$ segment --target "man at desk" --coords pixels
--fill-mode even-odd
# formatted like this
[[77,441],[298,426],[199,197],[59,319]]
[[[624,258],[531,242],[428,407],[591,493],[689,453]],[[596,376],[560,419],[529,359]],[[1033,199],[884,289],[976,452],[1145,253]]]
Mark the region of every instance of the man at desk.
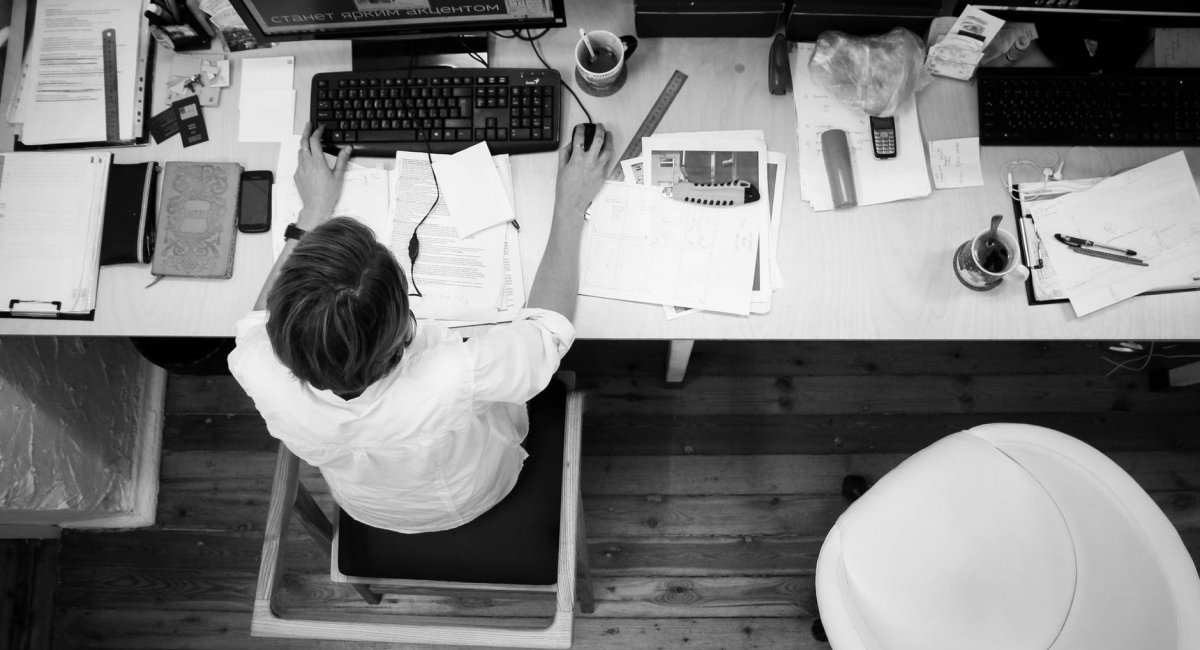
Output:
[[251,313],[237,323],[236,349],[229,355],[229,369],[256,404],[271,433],[307,462],[320,468],[338,504],[363,524],[405,533],[447,530],[464,524],[495,506],[513,487],[527,454],[521,445],[530,427],[525,403],[545,388],[574,339],[573,317],[578,286],[578,258],[584,211],[601,186],[611,159],[612,139],[598,124],[595,144],[585,149],[583,130],[578,128],[572,142],[560,152],[555,206],[548,246],[530,293],[529,306],[516,319],[466,341],[440,324],[416,320],[408,306],[408,283],[398,261],[361,223],[345,218],[330,219],[350,150],[343,149],[331,170],[321,153],[320,131],[303,135],[296,181],[304,203],[297,224],[304,233],[288,240]]

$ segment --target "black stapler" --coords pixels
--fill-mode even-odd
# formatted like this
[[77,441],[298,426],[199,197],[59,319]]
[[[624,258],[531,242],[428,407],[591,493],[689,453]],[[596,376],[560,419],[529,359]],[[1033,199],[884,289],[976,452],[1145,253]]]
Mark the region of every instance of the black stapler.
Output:
[[768,79],[770,94],[775,95],[784,95],[790,93],[792,89],[792,83],[790,65],[788,58],[788,44],[784,33],[777,33],[770,49],[768,64]]

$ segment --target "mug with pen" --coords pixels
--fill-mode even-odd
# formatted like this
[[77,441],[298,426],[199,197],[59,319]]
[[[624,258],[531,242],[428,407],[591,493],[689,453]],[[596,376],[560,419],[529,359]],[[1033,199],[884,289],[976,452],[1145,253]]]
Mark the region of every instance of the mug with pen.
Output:
[[960,245],[953,256],[953,265],[957,279],[966,287],[975,291],[987,291],[998,287],[1007,276],[1019,282],[1025,280],[1029,274],[1028,268],[1021,264],[1019,243],[1013,234],[998,227],[1003,217],[995,214],[992,218],[991,226]]
[[598,30],[587,32],[580,28],[580,39],[575,48],[576,71],[575,76],[579,87],[590,95],[603,97],[617,92],[624,84],[627,74],[627,61],[633,54],[637,47],[638,41],[634,36],[618,36],[609,31]]

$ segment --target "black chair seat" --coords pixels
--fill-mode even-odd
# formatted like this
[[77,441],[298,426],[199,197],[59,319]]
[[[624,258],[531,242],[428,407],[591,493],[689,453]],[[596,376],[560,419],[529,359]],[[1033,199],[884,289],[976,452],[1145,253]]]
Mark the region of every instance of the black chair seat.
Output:
[[368,579],[395,579],[529,585],[551,585],[556,583],[562,482],[566,388],[556,380],[529,402],[530,430],[524,445],[529,454],[513,490],[492,509],[462,527],[433,533],[405,534],[371,527],[357,521],[339,509],[338,552],[338,570],[344,575]]

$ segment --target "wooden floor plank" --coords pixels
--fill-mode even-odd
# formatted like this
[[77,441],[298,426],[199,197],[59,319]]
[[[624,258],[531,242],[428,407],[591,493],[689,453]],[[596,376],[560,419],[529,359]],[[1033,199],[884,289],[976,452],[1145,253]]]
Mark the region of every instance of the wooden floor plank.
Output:
[[[249,636],[249,614],[237,612],[136,611],[105,609],[71,610],[60,611],[63,624],[59,632],[59,648],[84,647],[99,649],[161,650],[292,649],[302,647],[314,650],[396,650],[396,645],[337,641],[302,641]],[[795,617],[729,618],[606,618],[582,615],[576,618],[573,650],[663,650],[692,647],[734,650],[757,650],[779,648],[799,650],[828,650],[828,645],[815,642],[810,635],[811,619]],[[404,646],[405,650],[426,650],[426,646]]]
[[583,447],[585,456],[621,455],[772,454],[914,453],[943,437],[978,425],[996,422],[1018,422],[1050,428],[1071,435],[1105,452],[1172,449],[1200,451],[1200,407],[1192,413],[1013,413],[941,414],[786,415],[772,414],[664,414],[630,417],[589,412],[585,417]]

